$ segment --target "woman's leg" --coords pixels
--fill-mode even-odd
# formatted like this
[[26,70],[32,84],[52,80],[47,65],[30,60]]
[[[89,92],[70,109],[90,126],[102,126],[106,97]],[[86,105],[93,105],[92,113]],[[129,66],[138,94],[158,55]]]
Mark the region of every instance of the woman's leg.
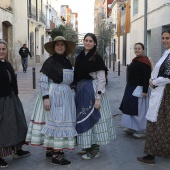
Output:
[[91,148],[86,148],[82,149],[79,151],[78,150],[78,154],[82,155],[87,153]]
[[98,158],[99,156],[99,149],[100,145],[94,144],[93,143],[91,147],[88,151],[87,149],[87,153],[81,157],[84,159],[89,159]]
[[[54,149],[50,148],[47,148],[46,151],[46,157],[52,157],[53,155]],[[61,151],[59,151],[61,155],[64,155],[64,153],[61,149]]]
[[53,153],[53,149],[51,148],[47,148],[46,151],[46,157],[52,157]]

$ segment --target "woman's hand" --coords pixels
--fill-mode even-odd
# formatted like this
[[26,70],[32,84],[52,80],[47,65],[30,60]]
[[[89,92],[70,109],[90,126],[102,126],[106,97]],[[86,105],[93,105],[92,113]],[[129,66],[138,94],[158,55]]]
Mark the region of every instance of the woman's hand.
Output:
[[44,109],[47,111],[50,111],[50,99],[44,99],[43,102]]
[[100,99],[96,99],[95,101],[94,108],[96,109],[100,109],[101,105]]
[[152,79],[150,77],[149,81],[149,85],[153,88],[154,88],[154,86],[152,82]]
[[147,93],[142,93],[142,97],[145,97],[143,98],[147,97]]

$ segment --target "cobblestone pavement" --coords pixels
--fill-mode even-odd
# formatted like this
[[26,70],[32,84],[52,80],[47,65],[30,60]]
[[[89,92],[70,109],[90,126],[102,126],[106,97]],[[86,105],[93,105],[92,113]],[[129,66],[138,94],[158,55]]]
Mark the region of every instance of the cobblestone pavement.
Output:
[[[63,170],[118,170],[170,170],[170,159],[166,158],[156,158],[156,165],[148,165],[142,164],[136,161],[136,156],[143,156],[143,151],[145,139],[136,139],[129,135],[124,134],[123,129],[120,124],[121,117],[121,113],[118,109],[121,101],[125,86],[126,82],[126,67],[122,66],[121,67],[120,77],[117,71],[113,72],[110,68],[109,75],[109,81],[107,85],[107,90],[110,101],[112,112],[114,117],[114,121],[117,134],[117,138],[108,145],[104,146],[101,146],[100,157],[96,159],[90,160],[82,160],[80,155],[77,154],[77,148],[73,151],[65,151],[65,157],[73,163],[67,166],[54,166],[50,164],[51,159],[45,157],[45,149],[41,146],[37,147],[33,146],[23,146],[26,151],[27,149],[31,152],[31,156],[24,158],[13,160],[11,156],[6,159],[10,165],[9,170],[56,170],[54,169]],[[39,90],[38,85],[38,80],[39,72],[41,65],[36,65],[36,89],[33,89],[32,80],[32,68],[28,69],[27,73],[19,72],[17,74],[18,83],[19,87],[19,96],[23,104],[27,121],[29,123],[30,116],[33,110],[37,95]]]

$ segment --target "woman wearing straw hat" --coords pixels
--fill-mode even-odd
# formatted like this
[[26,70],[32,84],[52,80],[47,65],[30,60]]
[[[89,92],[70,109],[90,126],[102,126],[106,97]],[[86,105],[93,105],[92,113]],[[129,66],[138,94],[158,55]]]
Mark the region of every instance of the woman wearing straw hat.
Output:
[[39,84],[41,93],[38,97],[31,119],[27,136],[26,141],[33,145],[42,145],[47,149],[46,153],[46,157],[52,157],[52,161],[51,164],[56,165],[67,165],[71,163],[71,162],[63,158],[63,149],[73,149],[75,145],[75,136],[77,136],[77,133],[75,129],[76,121],[76,111],[74,99],[74,95],[70,87],[73,80],[73,72],[72,67],[70,62],[66,56],[71,53],[72,53],[75,48],[75,43],[68,41],[62,36],[57,36],[54,40],[45,44],[44,46],[47,52],[51,55],[44,63],[40,71],[41,73]]

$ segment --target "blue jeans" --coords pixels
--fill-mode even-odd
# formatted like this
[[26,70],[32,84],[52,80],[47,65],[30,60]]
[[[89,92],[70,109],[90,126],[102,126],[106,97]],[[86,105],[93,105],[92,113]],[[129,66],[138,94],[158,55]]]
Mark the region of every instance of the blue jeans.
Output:
[[22,61],[23,71],[27,72],[25,71],[27,71],[28,63],[28,57],[24,58],[22,58]]

